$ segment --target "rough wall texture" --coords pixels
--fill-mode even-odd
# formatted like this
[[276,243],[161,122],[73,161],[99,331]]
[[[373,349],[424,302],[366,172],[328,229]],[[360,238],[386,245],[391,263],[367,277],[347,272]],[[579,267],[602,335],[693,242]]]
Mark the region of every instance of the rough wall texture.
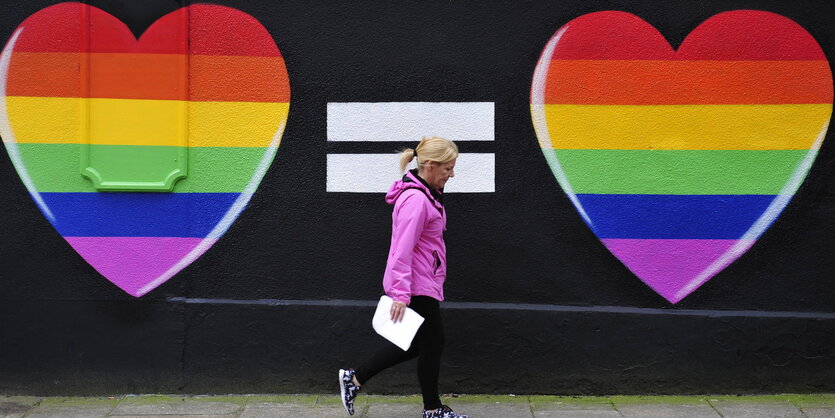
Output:
[[[336,4],[250,0],[205,4],[157,0],[145,2],[92,1],[87,4],[32,1],[5,5],[0,34],[4,38],[2,133],[6,152],[0,152],[0,186],[5,208],[0,229],[0,393],[85,394],[121,392],[319,392],[332,390],[334,370],[360,361],[379,340],[369,328],[387,251],[390,213],[373,175],[392,172],[377,156],[416,143],[421,129],[460,140],[462,174],[451,181],[447,198],[449,266],[444,309],[448,339],[441,389],[446,392],[577,393],[664,393],[832,391],[835,368],[834,242],[835,156],[827,130],[832,105],[832,10],[822,2],[606,2],[374,2]],[[372,392],[416,392],[411,364],[375,377]]]

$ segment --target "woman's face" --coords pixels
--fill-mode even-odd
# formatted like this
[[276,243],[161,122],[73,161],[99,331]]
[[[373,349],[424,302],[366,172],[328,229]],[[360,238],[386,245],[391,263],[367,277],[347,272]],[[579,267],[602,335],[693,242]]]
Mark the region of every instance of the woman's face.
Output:
[[437,189],[443,189],[448,179],[455,176],[454,169],[457,160],[454,159],[445,163],[441,163],[430,161],[425,165],[425,176],[421,175],[432,188]]

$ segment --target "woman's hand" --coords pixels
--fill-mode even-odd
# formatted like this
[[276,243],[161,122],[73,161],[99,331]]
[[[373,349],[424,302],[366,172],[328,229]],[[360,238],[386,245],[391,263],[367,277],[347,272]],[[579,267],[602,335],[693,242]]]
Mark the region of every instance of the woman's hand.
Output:
[[393,301],[390,312],[392,321],[396,323],[402,321],[404,316],[407,305],[403,302],[397,301]]

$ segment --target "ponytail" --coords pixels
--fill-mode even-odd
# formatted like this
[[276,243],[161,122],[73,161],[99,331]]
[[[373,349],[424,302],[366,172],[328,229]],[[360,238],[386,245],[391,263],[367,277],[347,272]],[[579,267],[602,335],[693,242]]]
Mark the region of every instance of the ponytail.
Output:
[[406,171],[406,169],[411,161],[416,157],[416,153],[414,149],[408,148],[400,152],[399,159],[400,169],[401,173]]

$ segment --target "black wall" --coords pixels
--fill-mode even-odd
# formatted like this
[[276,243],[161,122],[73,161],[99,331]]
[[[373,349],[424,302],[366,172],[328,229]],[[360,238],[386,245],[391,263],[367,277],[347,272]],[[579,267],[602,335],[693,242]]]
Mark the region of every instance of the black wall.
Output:
[[[555,180],[541,153],[530,119],[529,96],[532,73],[545,43],[560,26],[579,15],[600,10],[628,10],[652,24],[676,47],[700,22],[724,10],[757,9],[779,13],[797,22],[814,36],[829,58],[835,53],[834,9],[824,1],[679,1],[657,2],[601,1],[384,1],[332,2],[244,0],[219,2],[253,15],[271,32],[287,62],[292,95],[288,125],[275,160],[251,202],[225,236],[192,265],[148,295],[136,300],[105,280],[74,251],[47,222],[25,190],[5,152],[0,152],[0,190],[3,212],[0,222],[0,394],[87,394],[141,392],[225,393],[258,392],[329,392],[335,389],[336,368],[357,365],[380,340],[370,328],[371,304],[379,295],[390,230],[390,208],[378,194],[325,193],[325,159],[328,152],[381,152],[359,145],[326,142],[327,102],[430,101],[495,101],[495,143],[463,144],[461,152],[496,152],[496,192],[447,196],[449,266],[445,317],[448,340],[441,385],[443,392],[594,394],[629,393],[806,392],[835,390],[835,257],[835,139],[829,134],[808,177],[782,215],[745,255],[680,303],[672,305],[652,291],[610,254],[583,222]],[[92,1],[129,24],[136,34],[181,1]],[[6,40],[23,19],[54,1],[4,2],[0,36]],[[379,376],[368,389],[373,392],[417,392],[411,364]],[[245,302],[265,299],[307,301],[287,304]],[[391,143],[391,151],[410,144]]]

